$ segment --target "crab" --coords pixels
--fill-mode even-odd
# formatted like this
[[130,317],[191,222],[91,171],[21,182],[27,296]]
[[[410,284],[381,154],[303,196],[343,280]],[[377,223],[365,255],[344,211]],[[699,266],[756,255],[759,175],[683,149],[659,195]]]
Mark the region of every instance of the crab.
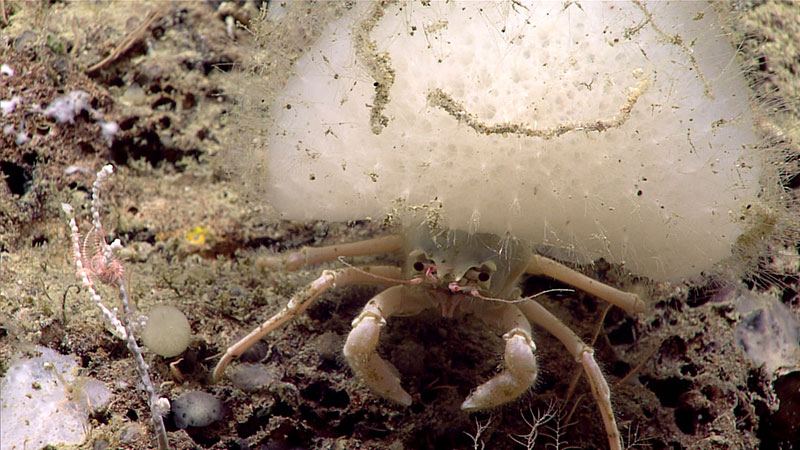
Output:
[[362,284],[376,284],[388,287],[372,298],[354,320],[343,350],[344,355],[356,376],[378,395],[405,406],[411,405],[412,397],[401,387],[400,380],[391,366],[377,354],[377,346],[381,329],[391,317],[416,315],[429,310],[439,310],[444,317],[472,314],[500,333],[505,341],[503,370],[476,388],[461,405],[462,410],[471,411],[495,407],[514,400],[529,389],[537,378],[536,346],[532,338],[531,323],[543,328],[556,337],[583,368],[604,424],[610,449],[622,449],[621,437],[610,401],[610,389],[594,357],[594,351],[569,328],[531,297],[522,298],[518,283],[525,274],[551,277],[609,302],[631,313],[644,312],[645,304],[638,295],[622,291],[586,276],[556,261],[537,254],[527,242],[507,236],[451,230],[434,232],[427,225],[406,227],[403,233],[351,243],[322,247],[307,247],[274,259],[264,265],[290,270],[347,257],[400,252],[406,256],[402,266],[372,266],[356,267],[346,263],[346,268],[322,271],[321,276],[296,293],[285,307],[246,336],[228,348],[213,371],[213,381],[220,381],[229,363],[269,333],[308,309],[321,294],[331,287]]

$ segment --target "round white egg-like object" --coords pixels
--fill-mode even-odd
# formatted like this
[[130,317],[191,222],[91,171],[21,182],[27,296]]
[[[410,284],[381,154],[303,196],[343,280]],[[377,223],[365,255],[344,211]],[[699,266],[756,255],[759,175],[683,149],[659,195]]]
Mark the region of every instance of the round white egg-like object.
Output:
[[191,340],[191,329],[189,321],[181,311],[173,306],[167,305],[158,305],[150,310],[147,322],[141,334],[142,343],[149,349],[160,356],[168,358],[179,355],[186,350]]

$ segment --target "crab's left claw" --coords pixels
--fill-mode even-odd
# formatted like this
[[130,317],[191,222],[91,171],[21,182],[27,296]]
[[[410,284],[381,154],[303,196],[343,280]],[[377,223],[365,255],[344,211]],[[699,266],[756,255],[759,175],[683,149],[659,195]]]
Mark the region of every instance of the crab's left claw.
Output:
[[520,330],[515,330],[505,335],[506,343],[504,360],[505,364],[504,370],[476,388],[462,404],[461,409],[468,411],[489,408],[506,403],[515,399],[525,392],[535,381],[537,374],[537,367],[534,353],[535,347],[527,332]]
[[476,388],[462,404],[461,408],[465,410],[475,410],[493,407],[506,403],[515,399],[525,392],[535,382],[537,375],[537,368],[536,359],[534,354],[536,347],[531,337],[531,328],[527,319],[515,305],[508,304],[502,305],[480,303],[476,315],[489,325],[501,332],[508,330],[503,336],[506,342],[504,357],[504,370]]

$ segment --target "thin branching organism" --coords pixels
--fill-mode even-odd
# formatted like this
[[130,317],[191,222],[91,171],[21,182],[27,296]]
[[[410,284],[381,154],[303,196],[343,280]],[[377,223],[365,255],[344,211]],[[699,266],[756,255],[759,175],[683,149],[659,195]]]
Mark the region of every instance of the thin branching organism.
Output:
[[[159,450],[170,449],[162,415],[169,411],[169,402],[164,398],[157,395],[148,371],[148,366],[143,358],[141,350],[136,341],[130,321],[132,313],[127,290],[123,277],[124,269],[116,254],[123,246],[118,238],[110,244],[106,242],[104,229],[101,219],[102,204],[101,195],[106,185],[106,181],[113,173],[113,166],[107,165],[97,172],[92,188],[91,210],[92,222],[90,230],[82,237],[70,204],[62,204],[62,208],[69,218],[69,224],[72,242],[73,260],[77,276],[93,303],[101,310],[104,320],[114,335],[124,341],[133,358],[143,386],[152,417],[152,421]],[[117,307],[110,308],[105,305],[102,298],[95,288],[96,282],[115,287],[118,291],[124,314],[119,315]]]

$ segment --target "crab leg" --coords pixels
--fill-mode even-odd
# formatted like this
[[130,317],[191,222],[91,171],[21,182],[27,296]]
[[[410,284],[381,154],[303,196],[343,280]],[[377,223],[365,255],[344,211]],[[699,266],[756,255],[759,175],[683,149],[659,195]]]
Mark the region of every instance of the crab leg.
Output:
[[594,350],[588,346],[570,329],[537,302],[531,300],[518,305],[518,306],[530,321],[544,328],[558,339],[576,359],[576,361],[582,364],[603,421],[611,450],[621,450],[621,437],[615,419],[610,399],[610,390],[607,383],[594,358]]
[[584,275],[558,262],[540,255],[533,255],[525,272],[534,275],[545,275],[575,287],[613,304],[630,313],[644,312],[646,308],[645,303],[635,294],[621,291]]
[[489,408],[503,404],[513,400],[526,391],[535,382],[537,375],[537,367],[534,353],[536,349],[535,345],[531,338],[531,329],[529,321],[515,305],[506,304],[499,307],[481,302],[481,306],[491,306],[483,309],[476,315],[489,325],[502,331],[509,330],[503,336],[506,342],[504,357],[505,366],[504,370],[476,388],[462,404],[461,408],[465,410],[473,410]]
[[390,235],[383,237],[356,242],[320,247],[304,247],[297,251],[274,258],[265,259],[260,263],[262,267],[278,267],[292,271],[299,268],[333,260],[342,256],[348,257],[397,252],[403,245],[403,238],[399,235]]
[[[358,269],[350,268],[323,271],[322,275],[307,286],[296,293],[285,307],[246,336],[228,348],[216,366],[213,372],[212,381],[217,382],[223,375],[226,367],[234,357],[239,356],[270,332],[282,325],[307,309],[317,297],[331,287],[358,284],[393,284],[385,279],[392,278],[400,278],[402,269],[391,266],[373,266]],[[385,278],[383,279],[375,278],[372,274]]]
[[412,398],[400,385],[400,380],[391,366],[377,354],[376,348],[378,343],[381,328],[386,325],[386,320],[394,315],[411,316],[434,306],[428,298],[412,294],[406,286],[394,286],[383,291],[371,299],[364,308],[361,313],[353,322],[353,328],[349,334],[344,347],[344,354],[355,374],[372,390],[379,395],[408,407],[412,402]]

